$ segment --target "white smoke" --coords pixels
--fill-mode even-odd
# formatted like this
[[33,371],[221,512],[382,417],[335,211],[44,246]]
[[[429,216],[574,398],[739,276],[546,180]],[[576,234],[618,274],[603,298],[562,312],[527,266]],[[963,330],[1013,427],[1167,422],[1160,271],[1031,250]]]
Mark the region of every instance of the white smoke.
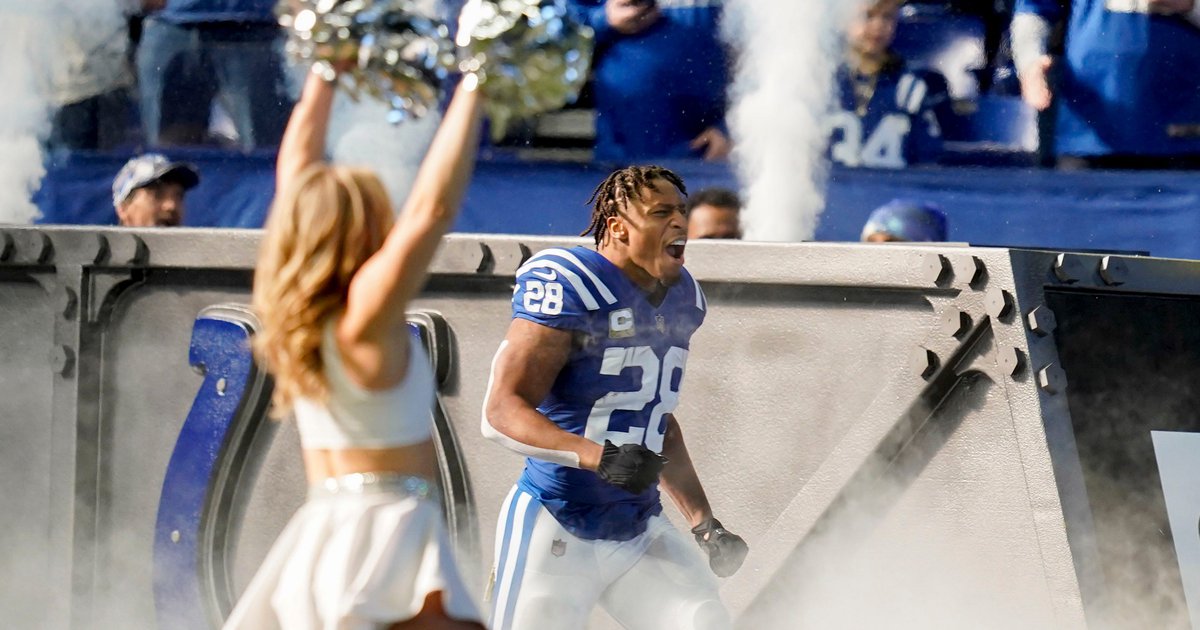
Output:
[[0,84],[5,92],[0,101],[0,223],[29,223],[40,215],[31,198],[45,174],[42,149],[50,131],[50,117],[57,106],[83,100],[129,83],[131,75],[127,60],[128,38],[125,13],[126,0],[0,0],[0,17],[5,29],[0,41]]
[[833,78],[840,55],[842,35],[849,20],[865,0],[727,0],[724,19],[723,34],[738,53],[737,73],[731,92],[732,103],[728,118],[735,145],[733,158],[743,190],[745,209],[743,216],[747,240],[798,241],[813,238],[819,214],[823,211],[828,166],[824,156],[828,136],[823,120],[830,107],[834,87]]
[[53,31],[51,18],[55,3],[31,2],[24,0],[0,0],[0,18],[5,24],[4,34],[0,39],[0,84],[6,92],[0,100],[0,223],[29,223],[40,215],[30,199],[44,175],[40,144],[49,131],[48,89],[40,77],[45,75],[46,59],[40,55],[53,55],[55,51],[46,46]]

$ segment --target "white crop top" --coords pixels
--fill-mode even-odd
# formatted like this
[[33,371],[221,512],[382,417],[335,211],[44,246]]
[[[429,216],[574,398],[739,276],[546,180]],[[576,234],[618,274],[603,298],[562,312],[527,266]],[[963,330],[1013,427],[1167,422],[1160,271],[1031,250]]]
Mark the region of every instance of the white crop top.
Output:
[[321,350],[325,373],[329,387],[329,398],[325,404],[301,397],[294,400],[294,411],[302,447],[314,449],[385,448],[415,444],[429,439],[435,388],[434,379],[427,355],[419,342],[410,338],[408,367],[403,382],[387,390],[367,390],[352,381],[345,372],[334,336],[334,317],[324,327]]

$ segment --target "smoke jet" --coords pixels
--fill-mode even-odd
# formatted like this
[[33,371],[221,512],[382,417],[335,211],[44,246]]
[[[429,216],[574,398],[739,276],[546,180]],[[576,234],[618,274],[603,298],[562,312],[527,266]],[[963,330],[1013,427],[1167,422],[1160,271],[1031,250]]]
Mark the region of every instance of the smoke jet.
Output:
[[863,0],[822,0],[801,2],[794,0],[730,0],[725,8],[724,38],[738,53],[737,73],[731,89],[731,106],[728,118],[734,141],[733,160],[743,189],[745,233],[748,240],[777,241],[798,241],[812,239],[824,202],[828,165],[824,155],[828,136],[823,120],[829,110],[844,29],[851,16],[862,7]]

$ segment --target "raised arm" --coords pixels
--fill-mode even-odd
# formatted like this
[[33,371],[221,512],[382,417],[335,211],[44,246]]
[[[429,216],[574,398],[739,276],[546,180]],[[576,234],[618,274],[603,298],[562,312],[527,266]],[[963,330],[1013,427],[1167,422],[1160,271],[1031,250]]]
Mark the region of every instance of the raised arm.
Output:
[[473,168],[478,142],[481,95],[459,86],[420,168],[412,189],[402,211],[380,250],[369,259],[352,280],[346,318],[360,323],[364,329],[381,326],[385,327],[405,321],[403,310],[424,284],[428,267],[444,235],[454,222]]
[[459,86],[420,168],[411,193],[402,212],[379,250],[366,261],[351,280],[345,311],[338,326],[337,339],[346,368],[360,385],[374,389],[390,387],[403,379],[407,369],[406,320],[405,309],[424,284],[429,266],[443,236],[455,220],[473,167],[478,141],[481,95]]
[[279,147],[276,168],[276,193],[286,189],[301,171],[324,158],[325,142],[335,89],[335,84],[329,82],[314,73],[309,73],[300,98],[293,109]]

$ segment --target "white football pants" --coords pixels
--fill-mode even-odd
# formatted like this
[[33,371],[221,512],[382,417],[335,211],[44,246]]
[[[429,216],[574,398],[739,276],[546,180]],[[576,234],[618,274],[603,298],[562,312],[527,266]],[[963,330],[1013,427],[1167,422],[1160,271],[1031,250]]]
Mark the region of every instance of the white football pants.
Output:
[[497,527],[496,548],[489,598],[492,630],[583,630],[597,602],[619,623],[629,630],[728,630],[732,625],[728,614],[719,598],[717,581],[697,546],[683,535],[662,514],[649,519],[646,532],[628,541],[583,540],[568,532],[533,496],[514,487],[503,504]]

